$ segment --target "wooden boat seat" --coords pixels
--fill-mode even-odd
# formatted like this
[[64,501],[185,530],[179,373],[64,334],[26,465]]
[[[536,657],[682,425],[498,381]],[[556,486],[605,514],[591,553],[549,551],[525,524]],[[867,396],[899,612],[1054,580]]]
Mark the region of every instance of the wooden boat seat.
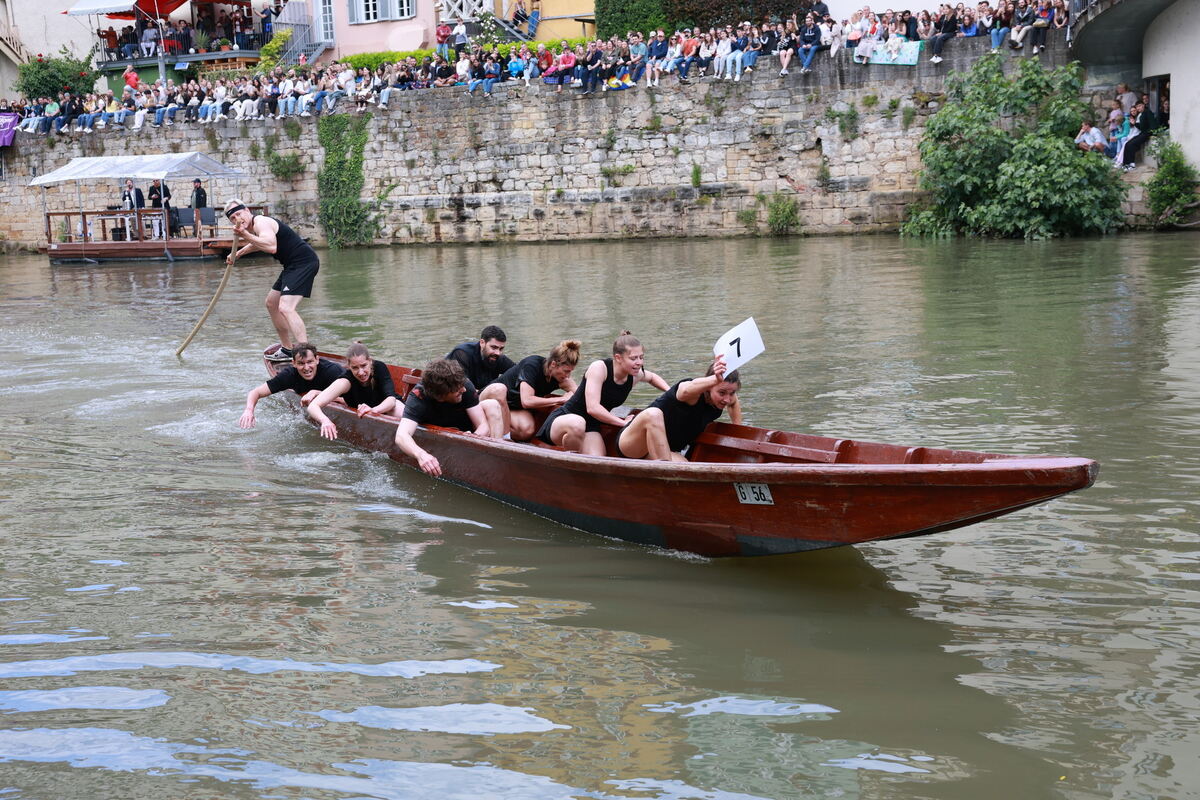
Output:
[[[733,455],[730,451],[734,451],[738,454],[757,455],[763,462],[776,461],[820,463],[837,463],[844,460],[851,444],[850,440],[837,440],[833,449],[824,449],[750,439],[722,434],[710,430],[703,433],[697,438],[693,448],[693,461],[725,460],[719,457]],[[716,449],[715,453],[709,449]]]

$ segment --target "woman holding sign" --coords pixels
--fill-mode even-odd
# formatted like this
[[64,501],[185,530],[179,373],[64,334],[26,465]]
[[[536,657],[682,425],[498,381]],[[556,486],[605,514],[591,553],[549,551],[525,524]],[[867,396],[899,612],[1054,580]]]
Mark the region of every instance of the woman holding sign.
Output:
[[737,371],[726,373],[724,357],[718,355],[703,377],[678,382],[637,415],[620,433],[617,443],[618,454],[627,458],[669,461],[687,461],[682,452],[692,444],[701,433],[728,408],[732,422],[741,424],[741,413],[736,392],[742,387]]
[[624,427],[631,418],[615,416],[611,411],[624,403],[635,383],[646,382],[665,392],[670,387],[660,376],[644,369],[644,350],[639,340],[626,330],[613,342],[612,358],[594,361],[588,368],[578,388],[567,401],[549,416],[536,434],[544,442],[587,455],[605,456],[606,450],[600,430],[602,424]]

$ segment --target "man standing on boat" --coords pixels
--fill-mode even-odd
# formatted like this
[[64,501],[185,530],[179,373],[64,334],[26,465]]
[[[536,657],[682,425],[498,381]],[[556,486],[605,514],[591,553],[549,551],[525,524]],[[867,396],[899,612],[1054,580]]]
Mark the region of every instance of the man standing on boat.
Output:
[[478,341],[468,341],[457,346],[445,357],[456,361],[462,366],[467,378],[476,387],[485,387],[515,365],[511,359],[503,354],[506,344],[506,333],[496,325],[489,325],[481,331]]
[[314,250],[285,222],[263,215],[253,215],[240,200],[233,199],[225,207],[226,216],[233,223],[235,235],[248,243],[227,257],[227,263],[232,263],[234,258],[255,251],[270,253],[283,266],[280,275],[268,293],[265,303],[274,326],[279,336],[280,346],[265,357],[273,361],[292,361],[292,344],[307,341],[306,329],[297,309],[301,299],[311,296],[312,285],[319,270],[319,260]]

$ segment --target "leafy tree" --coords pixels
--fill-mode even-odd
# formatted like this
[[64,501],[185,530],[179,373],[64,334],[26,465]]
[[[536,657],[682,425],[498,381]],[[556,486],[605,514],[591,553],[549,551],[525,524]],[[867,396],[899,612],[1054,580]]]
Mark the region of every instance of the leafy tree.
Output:
[[83,59],[75,59],[65,45],[61,49],[61,55],[56,57],[40,54],[35,59],[18,67],[18,78],[13,88],[27,98],[48,97],[57,97],[60,92],[69,91],[76,94],[91,92],[100,74],[91,66],[95,47],[90,50]]
[[1021,60],[1013,74],[1005,75],[1001,56],[988,56],[977,62],[970,70],[948,78],[946,103],[929,121],[919,148],[925,167],[921,185],[931,194],[931,205],[912,215],[902,230],[906,235],[929,236],[960,234],[1002,237],[1047,238],[1052,236],[1106,233],[1122,224],[1121,202],[1127,187],[1102,154],[1079,152],[1072,143],[1088,107],[1081,97],[1082,77],[1077,64],[1048,70],[1034,59]]

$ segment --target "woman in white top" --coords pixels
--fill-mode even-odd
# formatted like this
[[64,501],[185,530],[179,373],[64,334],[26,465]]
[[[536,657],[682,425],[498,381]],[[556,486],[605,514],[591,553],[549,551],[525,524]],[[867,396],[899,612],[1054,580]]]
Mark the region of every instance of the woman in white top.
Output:
[[732,42],[727,34],[724,30],[719,30],[717,36],[716,48],[715,55],[713,73],[716,77],[720,78],[726,70],[726,62],[729,58],[732,51]]

